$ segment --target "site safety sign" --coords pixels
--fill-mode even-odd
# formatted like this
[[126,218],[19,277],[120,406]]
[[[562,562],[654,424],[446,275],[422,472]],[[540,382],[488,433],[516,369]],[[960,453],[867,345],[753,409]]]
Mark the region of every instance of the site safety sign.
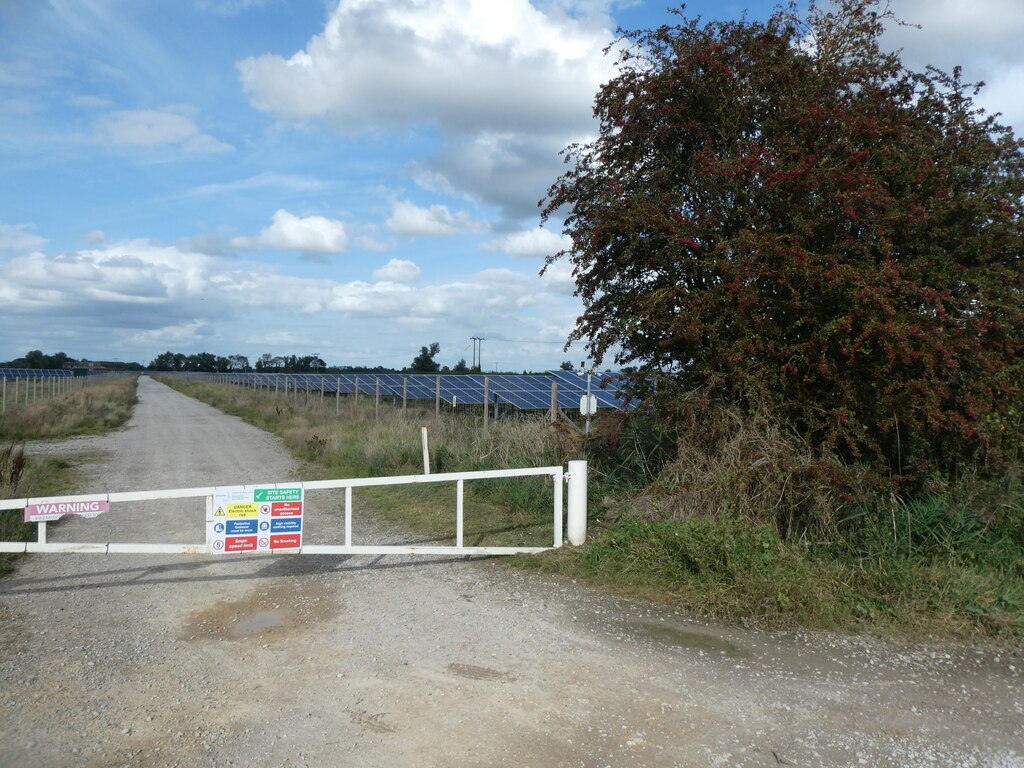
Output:
[[211,516],[208,522],[208,539],[213,554],[276,552],[300,551],[302,543],[303,511],[304,497],[302,487],[229,486],[215,488]]

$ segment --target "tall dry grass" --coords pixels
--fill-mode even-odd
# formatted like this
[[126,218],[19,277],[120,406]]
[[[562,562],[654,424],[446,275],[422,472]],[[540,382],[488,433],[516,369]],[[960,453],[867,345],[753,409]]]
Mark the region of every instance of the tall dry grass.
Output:
[[87,434],[98,434],[124,425],[129,419],[136,401],[137,375],[117,375],[95,380],[67,394],[31,402],[16,409],[12,409],[0,416],[0,440],[20,441],[24,440],[58,438]]

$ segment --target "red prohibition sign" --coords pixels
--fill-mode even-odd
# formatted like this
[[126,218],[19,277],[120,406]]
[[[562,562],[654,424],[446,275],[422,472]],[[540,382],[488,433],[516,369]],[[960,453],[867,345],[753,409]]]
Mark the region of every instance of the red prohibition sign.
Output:
[[269,546],[269,541],[268,539],[264,537],[259,539],[259,544],[261,547],[265,547]]

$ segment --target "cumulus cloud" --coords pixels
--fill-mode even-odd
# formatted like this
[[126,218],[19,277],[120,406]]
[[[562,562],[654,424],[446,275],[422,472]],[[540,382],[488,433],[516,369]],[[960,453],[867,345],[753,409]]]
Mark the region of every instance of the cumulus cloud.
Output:
[[531,230],[516,232],[499,239],[491,241],[483,246],[488,249],[501,251],[515,258],[534,258],[550,256],[571,246],[571,239],[548,229],[538,227]]
[[592,101],[598,87],[611,76],[614,59],[602,53],[614,36],[610,20],[602,14],[601,4],[571,2],[572,15],[556,4],[548,4],[548,14],[526,0],[436,0],[353,0],[337,4],[322,31],[288,59],[270,53],[238,62],[242,85],[254,106],[293,123],[321,119],[345,135],[431,124],[440,128],[444,146],[435,161],[420,164],[418,175],[423,180],[500,206],[506,219],[536,215],[536,202],[560,171],[559,151],[574,139],[593,132]]
[[378,269],[373,273],[373,279],[378,282],[413,283],[419,280],[421,273],[421,269],[412,261],[400,259],[391,259],[385,266]]
[[230,240],[231,245],[242,250],[279,249],[319,254],[334,254],[343,252],[347,246],[347,236],[344,225],[341,221],[316,215],[305,217],[300,217],[282,209],[274,213],[271,224],[260,232],[257,237],[237,237]]
[[1024,36],[1024,17],[1018,0],[894,0],[890,6],[900,20],[921,27],[890,25],[882,42],[888,49],[902,49],[901,57],[906,65],[918,71],[931,64],[950,73],[956,65],[962,66],[964,81],[984,81],[987,86],[975,101],[988,111],[1004,113],[1001,122],[1013,126],[1019,135],[1024,129],[1024,54],[1019,42]]
[[27,250],[37,248],[45,244],[48,240],[31,232],[32,226],[27,224],[15,225],[0,224],[0,249],[17,250]]
[[92,229],[84,234],[82,237],[82,241],[90,245],[101,244],[106,242],[107,237],[104,231],[100,229]]
[[96,136],[100,142],[114,145],[150,149],[172,147],[179,148],[187,154],[202,154],[229,151],[234,147],[201,131],[192,118],[184,110],[166,109],[162,110],[145,109],[141,110],[123,110],[110,113],[99,119],[96,125]]
[[450,236],[467,231],[477,231],[479,228],[465,212],[451,212],[447,206],[438,204],[422,207],[406,200],[396,200],[393,204],[393,211],[386,223],[389,229],[397,234],[408,235]]
[[594,88],[608,75],[608,64],[600,52],[611,36],[609,29],[597,32],[566,16],[549,17],[525,0],[507,0],[499,4],[478,0],[441,0],[429,3],[412,0],[357,0],[338,4],[322,32],[288,60],[270,53],[238,63],[243,85],[255,106],[289,120],[324,119],[346,132],[429,119],[450,132],[463,133],[500,126],[533,132],[544,127],[579,126],[590,105]]

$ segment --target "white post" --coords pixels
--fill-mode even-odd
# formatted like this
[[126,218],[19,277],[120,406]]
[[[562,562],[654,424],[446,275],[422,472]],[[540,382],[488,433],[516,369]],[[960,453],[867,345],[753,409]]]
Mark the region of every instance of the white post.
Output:
[[464,480],[457,480],[457,497],[456,544],[457,548],[464,548]]
[[483,430],[486,435],[488,429],[488,417],[489,395],[489,378],[484,376],[483,387]]
[[206,508],[206,546],[208,550],[212,551],[212,538],[214,515],[214,503],[212,495],[208,495],[205,500]]
[[37,523],[37,540],[39,544],[47,544],[47,530],[45,521],[41,521]]
[[346,486],[345,489],[345,546],[349,548],[352,544],[352,486]]
[[553,497],[554,516],[553,529],[553,547],[561,547],[564,542],[564,535],[563,531],[564,519],[563,480],[563,475],[559,473],[552,478],[553,484]]
[[582,460],[577,460],[568,462],[568,518],[567,522],[569,543],[577,546],[582,545],[586,539],[587,517],[587,462]]
[[421,427],[421,436],[423,459],[424,475],[429,475],[430,473],[429,451],[428,444],[428,432],[427,427]]

